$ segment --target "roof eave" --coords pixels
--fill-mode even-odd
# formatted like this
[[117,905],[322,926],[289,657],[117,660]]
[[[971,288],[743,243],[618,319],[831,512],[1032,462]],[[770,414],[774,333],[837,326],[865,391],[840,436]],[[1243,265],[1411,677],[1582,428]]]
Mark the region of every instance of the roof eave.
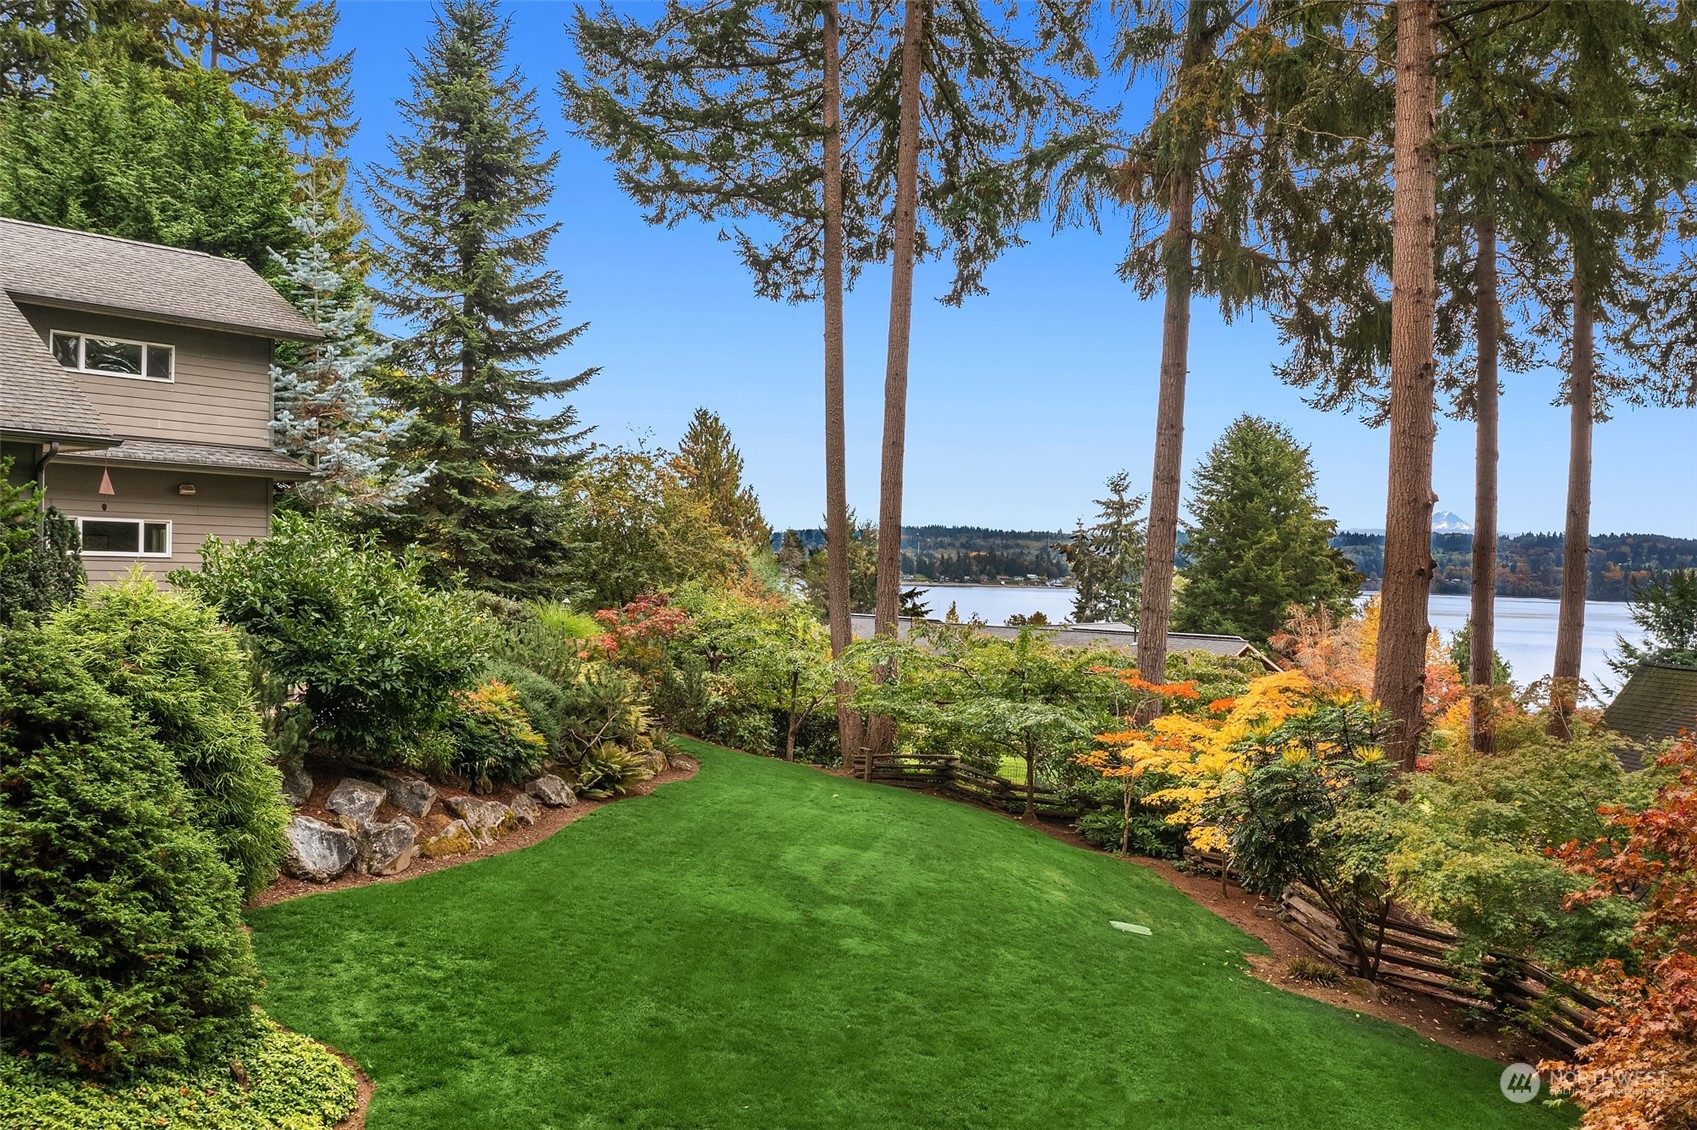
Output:
[[27,304],[87,313],[116,315],[140,320],[268,339],[312,342],[324,340],[324,335],[304,319],[294,329],[273,324],[263,326],[218,319],[203,319],[148,310],[78,300],[58,294],[44,293],[22,285],[7,284],[5,290],[17,300]]
[[54,429],[50,430],[10,427],[2,427],[0,431],[0,441],[42,444],[57,443],[61,444],[61,454],[69,455],[84,451],[104,450],[117,446],[122,440],[109,433],[72,433]]

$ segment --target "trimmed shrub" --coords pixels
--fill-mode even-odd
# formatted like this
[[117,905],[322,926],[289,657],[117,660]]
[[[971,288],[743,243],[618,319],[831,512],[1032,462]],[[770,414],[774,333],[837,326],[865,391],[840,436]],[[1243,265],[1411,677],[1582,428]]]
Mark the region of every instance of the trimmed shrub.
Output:
[[631,747],[651,746],[651,720],[641,683],[634,675],[606,661],[579,662],[568,679],[558,684],[565,700],[560,714],[561,743],[565,756],[574,762],[600,742],[611,742]]
[[104,1072],[187,1062],[220,1040],[251,1028],[260,978],[239,918],[236,882],[208,836],[192,825],[190,801],[170,756],[122,700],[102,689],[80,666],[60,635],[40,628],[18,628],[0,636],[0,1047],[65,1069]]
[[246,898],[254,896],[276,876],[289,814],[249,690],[249,673],[242,653],[230,631],[219,624],[214,614],[190,594],[161,592],[155,583],[138,572],[57,613],[49,624],[77,660],[105,689],[125,699],[174,759],[191,797],[193,822],[211,835]]
[[[352,1072],[327,1048],[261,1017],[252,1035],[219,1048],[217,1058],[206,1066],[183,1070],[155,1069],[110,1085],[50,1075],[25,1059],[0,1059],[0,1130],[79,1130],[90,1127],[159,1127],[180,1130],[328,1130],[350,1113],[357,1100],[358,1086]],[[238,1079],[230,1065],[239,1063],[243,1077]]]
[[40,517],[34,485],[12,486],[8,479],[12,460],[0,460],[0,625],[8,622],[17,612],[42,614],[76,599],[83,591],[87,580],[79,558],[79,539],[73,523],[49,509],[43,537],[38,531]]
[[477,644],[476,612],[464,601],[426,588],[421,581],[422,562],[412,554],[397,560],[380,550],[371,537],[352,538],[323,521],[280,512],[269,538],[237,544],[207,539],[200,573],[178,571],[170,579],[214,604],[226,622],[247,630],[270,673],[303,689],[315,741],[332,749],[387,760],[453,713],[452,692],[473,685],[486,660]]
[[520,606],[525,614],[522,619],[504,621],[505,631],[496,650],[500,656],[529,669],[556,683],[563,683],[574,675],[579,663],[606,632],[606,628],[589,615],[574,611],[564,604],[550,601],[536,601]]
[[455,692],[453,697],[459,708],[444,728],[453,737],[455,749],[452,770],[472,783],[475,790],[487,792],[497,783],[518,781],[538,770],[547,753],[547,741],[531,727],[515,690],[506,683],[491,679],[471,691]]
[[518,696],[519,702],[532,728],[546,740],[550,754],[561,754],[561,720],[567,698],[558,685],[535,671],[511,661],[497,660],[489,665],[490,676],[510,686]]

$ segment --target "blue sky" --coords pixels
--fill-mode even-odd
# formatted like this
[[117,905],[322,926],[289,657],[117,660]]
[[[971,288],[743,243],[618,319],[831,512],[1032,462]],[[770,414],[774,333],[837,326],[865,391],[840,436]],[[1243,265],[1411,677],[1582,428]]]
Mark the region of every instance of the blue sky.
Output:
[[[598,365],[603,372],[577,396],[579,411],[600,442],[675,442],[697,405],[722,415],[745,454],[748,477],[776,527],[816,525],[823,511],[821,318],[818,306],[786,306],[758,299],[733,253],[706,225],[653,229],[617,188],[605,160],[566,132],[554,91],[556,72],[575,63],[564,30],[571,5],[532,0],[512,5],[514,61],[539,90],[543,117],[562,156],[550,216],[563,224],[551,255],[571,291],[567,317],[590,328],[548,367],[561,375]],[[934,301],[946,282],[940,269],[920,268],[914,320],[904,522],[1062,529],[1089,512],[1105,477],[1122,468],[1148,483],[1160,341],[1160,299],[1143,302],[1113,274],[1126,239],[1125,224],[1109,222],[1102,233],[1030,231],[1030,245],[1007,254],[986,276],[990,293],[954,310]],[[1383,526],[1386,435],[1344,414],[1315,412],[1271,373],[1284,351],[1265,316],[1228,325],[1200,301],[1194,311],[1186,440],[1187,472],[1235,416],[1246,411],[1281,421],[1311,448],[1321,499],[1343,528]],[[1695,411],[1624,408],[1596,430],[1593,530],[1697,536],[1697,508],[1690,491]],[[1560,375],[1546,371],[1510,376],[1502,409],[1501,528],[1508,532],[1560,530],[1564,513],[1568,413],[1551,405]],[[343,2],[338,47],[355,49],[356,166],[384,158],[385,137],[398,126],[393,102],[410,90],[408,52],[424,44],[430,32],[430,5],[399,0]],[[875,515],[889,271],[866,270],[847,304],[850,499],[863,515]],[[1472,519],[1472,433],[1468,425],[1443,421],[1435,454],[1438,507]]]

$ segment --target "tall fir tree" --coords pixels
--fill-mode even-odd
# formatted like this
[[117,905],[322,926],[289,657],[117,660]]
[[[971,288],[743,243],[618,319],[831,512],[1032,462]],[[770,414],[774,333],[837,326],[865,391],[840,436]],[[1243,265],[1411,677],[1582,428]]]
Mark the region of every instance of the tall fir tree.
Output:
[[[168,73],[200,70],[223,75],[253,123],[263,122],[283,138],[303,182],[325,193],[341,193],[346,179],[345,147],[356,127],[351,118],[351,51],[332,51],[339,11],[333,0],[22,0],[4,5],[6,19],[0,26],[0,100],[46,93],[56,84],[58,71],[86,75],[117,65],[136,64]],[[343,218],[341,243],[345,245],[358,224],[351,212]]]
[[279,134],[251,121],[224,77],[193,66],[169,73],[136,62],[114,61],[97,70],[83,70],[74,59],[63,64],[50,91],[37,98],[0,101],[0,215],[200,251],[243,260],[262,272],[269,270],[273,251],[286,252],[299,244],[292,222],[290,161]]
[[701,498],[713,520],[739,541],[767,546],[772,531],[761,514],[759,501],[752,487],[742,482],[744,459],[719,415],[703,407],[696,410],[674,456],[673,467],[686,488]]
[[1097,520],[1088,527],[1080,520],[1071,539],[1053,547],[1067,559],[1076,591],[1073,619],[1080,623],[1109,621],[1136,624],[1143,592],[1146,536],[1142,512],[1146,497],[1130,495],[1130,476],[1122,470],[1106,480],[1107,497],[1096,500]]
[[[583,72],[560,75],[567,118],[616,164],[621,185],[656,223],[672,225],[689,216],[716,222],[754,274],[760,294],[791,301],[824,297],[827,532],[835,561],[831,589],[833,651],[848,646],[847,512],[843,396],[843,290],[862,264],[895,260],[880,517],[886,529],[879,610],[883,631],[892,632],[899,605],[900,470],[905,442],[906,310],[911,301],[908,261],[950,256],[954,269],[944,301],[953,304],[980,292],[987,264],[1022,240],[1020,228],[1047,203],[1056,170],[1079,151],[1081,134],[1101,124],[1077,98],[1068,78],[1094,72],[1085,32],[1090,5],[1083,0],[1043,5],[1029,19],[1016,5],[916,0],[911,12],[898,7],[734,0],[694,3],[670,0],[650,23],[605,8],[579,15],[572,29]],[[862,744],[847,706],[839,714],[842,745],[852,751]],[[903,41],[910,33],[924,41],[904,55],[917,67],[903,82]],[[913,145],[900,143],[904,113]]]
[[273,446],[313,467],[313,478],[294,487],[295,496],[308,506],[340,510],[352,507],[390,508],[421,486],[430,468],[406,469],[400,463],[394,446],[411,423],[411,416],[393,411],[373,391],[389,349],[378,341],[371,327],[373,307],[362,283],[337,264],[330,248],[337,234],[336,224],[323,204],[309,199],[294,221],[304,246],[289,255],[276,257],[274,283],[323,334],[322,342],[280,343],[272,369],[275,418],[271,427]]
[[544,151],[545,132],[537,120],[535,92],[506,61],[510,25],[491,0],[450,0],[438,11],[433,38],[415,64],[413,95],[398,105],[408,132],[390,139],[391,164],[373,169],[366,184],[373,209],[387,229],[381,267],[387,286],[381,300],[413,331],[397,346],[397,371],[385,391],[414,417],[405,439],[414,465],[433,465],[424,483],[382,528],[392,541],[423,546],[440,577],[463,572],[470,585],[512,595],[541,595],[563,576],[570,555],[563,492],[585,458],[576,410],[567,403],[545,411],[542,402],[577,391],[597,370],[562,377],[545,376],[542,361],[573,342],[586,327],[566,325],[560,314],[568,298],[559,273],[543,265],[558,225],[541,222],[559,155]]
[[1324,608],[1334,617],[1345,616],[1361,579],[1328,543],[1337,530],[1317,500],[1314,473],[1306,448],[1298,444],[1285,427],[1256,417],[1244,416],[1234,421],[1194,473],[1185,554],[1189,561],[1174,623],[1180,631],[1237,634],[1261,646],[1284,627],[1293,607],[1309,610]]
[[1129,85],[1149,74],[1162,84],[1148,121],[1131,139],[1107,138],[1096,158],[1080,162],[1070,175],[1081,184],[1080,206],[1093,227],[1105,201],[1124,203],[1131,216],[1131,241],[1118,272],[1146,299],[1161,293],[1164,309],[1142,594],[1138,604],[1138,665],[1141,670],[1164,671],[1178,527],[1192,296],[1212,296],[1227,321],[1277,288],[1278,264],[1258,245],[1254,205],[1258,167],[1268,152],[1258,142],[1258,98],[1245,80],[1246,45],[1260,34],[1263,6],[1216,0],[1161,0],[1155,3],[1110,7],[1115,20],[1111,61]]

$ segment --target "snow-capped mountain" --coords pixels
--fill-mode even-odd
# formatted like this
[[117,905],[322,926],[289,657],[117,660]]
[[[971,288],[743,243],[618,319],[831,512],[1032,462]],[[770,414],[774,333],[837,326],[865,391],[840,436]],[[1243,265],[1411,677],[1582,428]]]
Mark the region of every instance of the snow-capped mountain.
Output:
[[1433,514],[1432,525],[1432,531],[1436,533],[1470,533],[1474,530],[1469,522],[1452,512],[1446,511]]

